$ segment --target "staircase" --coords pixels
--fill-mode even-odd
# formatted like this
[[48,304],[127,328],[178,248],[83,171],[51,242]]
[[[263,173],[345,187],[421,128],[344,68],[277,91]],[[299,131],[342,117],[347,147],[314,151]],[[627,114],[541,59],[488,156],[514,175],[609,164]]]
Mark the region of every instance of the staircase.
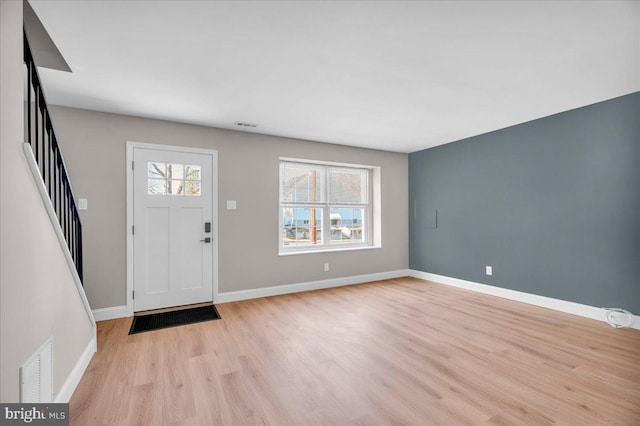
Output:
[[82,227],[75,198],[63,156],[55,133],[38,72],[29,44],[26,33],[23,31],[24,45],[24,60],[27,78],[25,139],[30,147],[38,173],[41,178],[55,215],[79,279],[82,284],[83,277],[82,246]]

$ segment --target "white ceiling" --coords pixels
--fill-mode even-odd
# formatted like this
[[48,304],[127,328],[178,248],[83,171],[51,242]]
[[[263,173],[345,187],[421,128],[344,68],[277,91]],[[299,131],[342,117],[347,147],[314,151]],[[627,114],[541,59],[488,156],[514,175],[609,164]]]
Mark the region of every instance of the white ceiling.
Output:
[[48,101],[54,104],[238,130],[237,121],[256,123],[259,127],[245,131],[400,152],[412,152],[630,93],[640,91],[640,2],[550,1],[351,2],[271,1],[240,2],[188,1],[29,1],[74,72],[41,70]]

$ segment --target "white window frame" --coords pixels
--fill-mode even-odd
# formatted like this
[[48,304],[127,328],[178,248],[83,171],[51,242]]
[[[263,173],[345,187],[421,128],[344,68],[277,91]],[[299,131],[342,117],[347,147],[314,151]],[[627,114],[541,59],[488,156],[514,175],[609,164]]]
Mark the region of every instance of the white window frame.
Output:
[[[355,164],[350,164],[281,157],[279,162],[278,185],[279,200],[278,207],[278,235],[279,255],[288,255],[335,251],[358,250],[376,248],[380,248],[380,210],[379,206],[380,198],[380,167]],[[285,246],[282,233],[283,211],[284,207],[309,208],[317,208],[322,209],[322,243],[314,245],[292,246]],[[319,168],[323,169],[322,191],[319,202],[284,202],[282,190],[282,176],[284,165],[293,163],[312,168]],[[331,169],[350,171],[365,172],[367,177],[366,203],[331,203],[328,198],[329,194],[329,173]],[[331,242],[331,208],[364,208],[363,223],[363,243],[343,243]]]

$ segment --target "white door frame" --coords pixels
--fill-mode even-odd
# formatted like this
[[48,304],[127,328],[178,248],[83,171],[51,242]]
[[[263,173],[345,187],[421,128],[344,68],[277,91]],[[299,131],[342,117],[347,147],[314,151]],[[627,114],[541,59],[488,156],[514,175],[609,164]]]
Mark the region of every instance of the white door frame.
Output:
[[212,262],[213,272],[213,301],[215,304],[218,294],[218,175],[217,171],[218,165],[218,151],[206,149],[187,147],[126,141],[126,194],[126,257],[127,269],[126,284],[126,306],[127,316],[133,316],[134,312],[133,294],[134,286],[134,250],[132,229],[134,222],[133,196],[134,192],[133,168],[132,168],[134,148],[142,148],[158,150],[185,152],[190,153],[211,155],[213,164],[212,177],[212,235],[213,239],[212,244],[213,258]]

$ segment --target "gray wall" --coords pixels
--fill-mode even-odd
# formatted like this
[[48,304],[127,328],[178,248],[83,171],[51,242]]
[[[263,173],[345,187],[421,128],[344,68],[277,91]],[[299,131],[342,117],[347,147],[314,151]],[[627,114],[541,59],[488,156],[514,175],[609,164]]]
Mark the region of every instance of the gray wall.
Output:
[[[61,107],[54,107],[52,112],[54,123],[70,172],[76,196],[89,199],[89,210],[80,213],[83,225],[85,289],[93,309],[125,305],[126,265],[125,143],[131,141],[214,149],[219,151],[219,292],[226,292],[404,269],[408,268],[408,155],[283,138]],[[278,256],[278,162],[280,156],[380,166],[382,181],[382,248],[349,252]],[[227,211],[225,200],[238,200],[237,211]],[[330,262],[330,272],[323,272],[323,262]],[[255,227],[246,227],[255,222]]]
[[[410,231],[410,268],[418,270],[600,307],[624,307],[640,314],[640,92],[435,148],[412,153],[409,157]],[[435,210],[437,211],[437,228],[429,227]],[[485,265],[493,265],[493,276],[485,276]],[[414,202],[418,210],[414,218]]]
[[54,393],[58,393],[93,337],[94,331],[77,289],[23,153],[24,125],[22,18],[22,1],[0,1],[0,122],[0,356],[0,402],[19,402],[19,368],[50,336],[54,336]]

